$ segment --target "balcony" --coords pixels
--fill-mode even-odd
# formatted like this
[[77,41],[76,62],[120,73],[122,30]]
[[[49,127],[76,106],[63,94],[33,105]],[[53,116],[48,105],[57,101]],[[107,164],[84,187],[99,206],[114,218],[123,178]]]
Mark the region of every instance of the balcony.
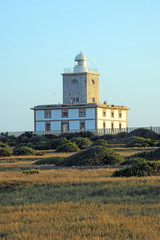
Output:
[[[63,71],[64,74],[77,73],[81,73],[83,71],[80,71],[78,72],[77,69],[75,73],[75,68],[64,68],[64,73]],[[86,72],[93,73],[98,73],[98,69],[96,68],[88,68],[88,71]]]

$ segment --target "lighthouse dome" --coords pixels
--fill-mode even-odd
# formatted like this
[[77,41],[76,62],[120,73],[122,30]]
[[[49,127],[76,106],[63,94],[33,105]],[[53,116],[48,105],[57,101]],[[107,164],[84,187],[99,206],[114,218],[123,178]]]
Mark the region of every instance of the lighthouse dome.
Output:
[[87,59],[85,55],[81,52],[80,51],[80,55],[79,53],[75,58],[75,61],[87,61]]

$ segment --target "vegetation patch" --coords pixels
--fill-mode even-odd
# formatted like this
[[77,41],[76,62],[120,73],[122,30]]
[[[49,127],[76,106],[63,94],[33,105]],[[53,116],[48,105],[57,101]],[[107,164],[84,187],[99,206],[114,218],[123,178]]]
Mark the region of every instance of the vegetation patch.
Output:
[[81,149],[83,149],[91,146],[92,143],[89,138],[79,137],[74,137],[70,140],[73,142]]
[[65,158],[63,157],[50,157],[52,158],[47,158],[41,159],[35,162],[34,165],[54,165],[63,160]]
[[57,148],[56,152],[75,152],[80,150],[78,146],[74,143],[70,142],[72,143],[68,143],[61,145]]
[[12,151],[11,147],[10,147],[6,144],[2,142],[0,142],[0,157],[4,157],[9,156],[11,155]]
[[13,153],[15,155],[35,155],[36,154],[35,150],[27,146],[18,146],[18,145],[14,148]]
[[113,150],[105,147],[103,146],[95,146],[77,153],[66,158],[64,160],[57,164],[57,166],[92,166],[109,165],[118,164],[124,160],[124,158],[122,157],[117,153]]
[[128,132],[128,137],[132,137],[135,136],[145,138],[150,138],[156,140],[158,140],[160,137],[159,135],[151,130],[143,128],[139,128],[135,130],[129,133]]
[[129,139],[129,142],[124,146],[127,147],[145,147],[154,146],[155,142],[153,139],[147,138],[137,137],[133,137]]
[[160,160],[160,148],[157,149],[153,151],[145,152],[138,153],[126,158],[126,159],[137,158],[138,157],[143,158],[147,160],[151,160],[156,161]]
[[114,172],[113,175],[115,177],[128,177],[135,176],[139,177],[143,176],[160,175],[160,164],[159,162],[151,161],[147,161],[144,159],[134,159],[136,160],[132,161],[132,166],[124,168]]
[[99,139],[95,141],[92,146],[98,146],[99,145],[107,147],[108,145],[108,144],[107,140],[103,139]]
[[27,170],[23,170],[25,171],[21,172],[28,175],[33,174],[39,174],[39,170],[35,169],[31,169]]

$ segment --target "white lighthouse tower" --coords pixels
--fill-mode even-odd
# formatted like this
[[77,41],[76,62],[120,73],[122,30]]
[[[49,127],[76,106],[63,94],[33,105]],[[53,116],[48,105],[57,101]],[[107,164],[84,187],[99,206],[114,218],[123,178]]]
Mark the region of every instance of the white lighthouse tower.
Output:
[[96,69],[88,69],[86,56],[81,52],[75,58],[75,65],[73,69],[65,69],[63,74],[63,104],[69,104],[74,103],[72,104],[86,103],[84,104],[91,103],[99,103],[99,75],[96,71]]

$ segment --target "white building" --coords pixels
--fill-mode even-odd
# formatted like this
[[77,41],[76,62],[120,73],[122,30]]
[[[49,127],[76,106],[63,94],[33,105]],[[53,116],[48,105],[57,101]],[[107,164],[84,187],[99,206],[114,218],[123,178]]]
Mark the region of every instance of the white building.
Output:
[[95,69],[88,69],[87,64],[87,58],[80,52],[75,59],[75,64],[74,68],[70,69],[65,69],[63,75],[63,104],[39,105],[32,108],[34,111],[34,131],[38,133],[39,132],[49,132],[58,133],[70,131],[71,132],[85,130],[85,131],[102,132],[110,133],[111,132],[118,132],[123,130],[127,128],[127,112],[128,108],[124,106],[107,105],[107,103],[105,100],[104,104],[99,104],[99,75]]

